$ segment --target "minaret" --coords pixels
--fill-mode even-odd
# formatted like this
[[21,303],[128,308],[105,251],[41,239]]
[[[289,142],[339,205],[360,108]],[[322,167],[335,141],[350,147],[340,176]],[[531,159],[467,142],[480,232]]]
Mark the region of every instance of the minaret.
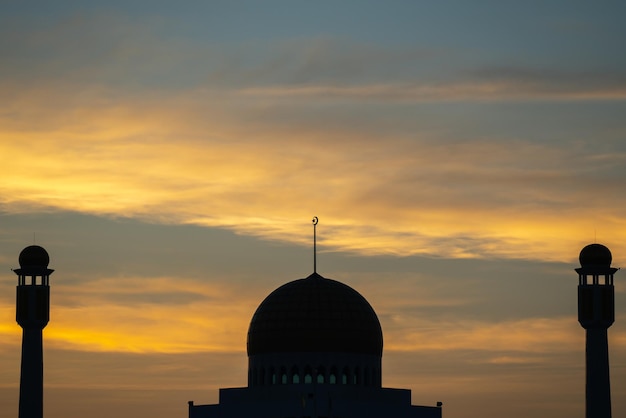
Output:
[[614,323],[614,273],[619,269],[611,267],[612,255],[608,248],[600,244],[590,244],[582,249],[579,256],[581,267],[574,270],[579,274],[578,297],[578,316],[579,322],[586,331],[586,418],[611,418],[611,408],[608,347],[607,329]]
[[23,249],[19,256],[20,268],[13,271],[18,275],[16,306],[16,320],[23,330],[19,406],[19,418],[42,418],[43,414],[43,347],[42,332],[49,320],[49,299],[50,295],[49,284],[49,276],[54,270],[48,269],[49,256],[45,249],[36,245],[32,245]]

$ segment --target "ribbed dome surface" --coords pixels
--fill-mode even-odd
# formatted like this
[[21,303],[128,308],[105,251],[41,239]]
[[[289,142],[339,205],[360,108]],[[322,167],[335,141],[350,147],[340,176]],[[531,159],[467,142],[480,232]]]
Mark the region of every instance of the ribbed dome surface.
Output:
[[258,307],[250,323],[247,347],[249,356],[265,353],[308,352],[336,352],[369,354],[382,356],[383,337],[380,323],[373,309],[364,297],[347,285],[314,273],[308,277],[290,282],[273,291]]

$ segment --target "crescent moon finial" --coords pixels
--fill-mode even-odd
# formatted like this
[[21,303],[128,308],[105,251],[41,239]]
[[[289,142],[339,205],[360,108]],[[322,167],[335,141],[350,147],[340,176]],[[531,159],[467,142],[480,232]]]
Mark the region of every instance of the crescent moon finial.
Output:
[[314,216],[312,220],[313,225],[317,225],[319,221],[318,217],[316,216]]

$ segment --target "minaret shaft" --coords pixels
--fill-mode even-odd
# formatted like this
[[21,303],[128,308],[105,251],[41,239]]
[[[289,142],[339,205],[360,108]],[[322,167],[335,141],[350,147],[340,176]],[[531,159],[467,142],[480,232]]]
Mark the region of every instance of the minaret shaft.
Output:
[[21,276],[16,291],[16,320],[23,330],[22,339],[19,410],[18,418],[43,418],[43,331],[49,320],[49,299],[50,289],[45,280],[41,279],[41,284],[37,284],[36,277],[27,285],[26,277]]
[[611,418],[611,406],[610,385],[609,362],[607,328],[588,328],[586,331],[586,418]]
[[22,337],[22,352],[20,382],[19,413],[19,418],[43,418],[43,329],[36,327],[24,327]]

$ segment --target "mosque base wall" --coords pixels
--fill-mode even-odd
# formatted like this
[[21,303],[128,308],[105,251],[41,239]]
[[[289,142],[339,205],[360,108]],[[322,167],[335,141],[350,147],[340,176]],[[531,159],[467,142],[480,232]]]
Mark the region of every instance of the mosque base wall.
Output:
[[299,384],[269,387],[239,388],[220,389],[220,403],[215,405],[189,405],[189,418],[298,418],[302,417],[335,418],[442,418],[442,407],[411,405],[411,391],[407,389],[379,388],[370,388],[330,385],[310,384]]

